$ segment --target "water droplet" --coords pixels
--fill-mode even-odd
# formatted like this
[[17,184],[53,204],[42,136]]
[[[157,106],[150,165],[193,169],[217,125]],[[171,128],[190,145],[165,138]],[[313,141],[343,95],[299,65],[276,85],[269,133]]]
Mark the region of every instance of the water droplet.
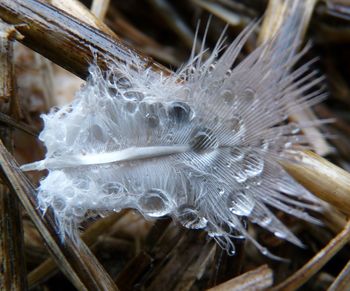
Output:
[[258,145],[261,150],[265,151],[269,149],[269,142],[267,140],[261,139]]
[[90,131],[92,140],[103,141],[105,141],[105,135],[102,128],[98,125],[95,124],[90,127]]
[[231,160],[234,161],[239,161],[243,159],[245,155],[245,152],[239,148],[237,147],[232,147],[230,150]]
[[169,107],[168,113],[175,121],[180,122],[187,122],[193,119],[194,115],[194,113],[189,105],[186,103],[178,101],[174,102],[172,102]]
[[52,206],[53,207],[55,211],[63,211],[66,207],[66,202],[63,198],[59,197],[56,197],[53,199]]
[[102,190],[103,194],[108,195],[115,195],[125,191],[125,190],[124,186],[120,183],[116,182],[109,182],[111,183],[107,183],[103,185],[102,186]]
[[63,119],[67,117],[67,113],[63,112],[59,114],[58,119]]
[[118,90],[115,86],[117,85],[112,84],[111,83],[108,87],[107,91],[110,96],[113,97],[119,97],[120,95]]
[[191,145],[194,150],[199,151],[211,149],[216,149],[218,146],[218,142],[212,130],[211,130],[207,128],[200,128],[196,130],[195,130],[193,134],[192,135]]
[[261,214],[257,219],[258,224],[262,226],[262,227],[266,227],[267,226],[272,222],[272,218],[271,217],[268,213],[263,213],[265,214]]
[[209,84],[209,86],[213,91],[214,92],[222,88],[222,86],[225,81],[225,80],[223,77],[222,79],[216,80]]
[[244,100],[250,102],[254,101],[254,100],[256,96],[256,91],[254,89],[250,88],[246,88],[243,92],[242,98],[244,98]]
[[145,117],[146,117],[146,119],[148,126],[152,128],[156,128],[159,124],[160,121],[159,120],[158,116],[157,116],[154,114],[147,113]]
[[191,75],[195,73],[196,72],[196,68],[194,66],[190,66],[189,70],[189,74],[191,74]]
[[171,211],[172,206],[168,198],[168,194],[162,190],[154,188],[147,191],[139,198],[138,203],[141,212],[148,216],[153,217],[159,217],[163,216],[167,214]]
[[242,128],[243,125],[241,117],[235,116],[226,121],[226,125],[228,129],[234,133],[238,133]]
[[144,99],[144,94],[142,92],[136,91],[128,91],[124,93],[124,97],[129,100],[140,101],[143,99]]
[[264,168],[264,161],[261,157],[256,154],[251,154],[251,153],[247,155],[246,155],[243,161],[243,168],[248,177],[253,177],[257,176],[261,174]]
[[235,97],[235,93],[234,95],[233,91],[229,90],[224,90],[220,96],[223,99],[226,104],[231,105],[234,103]]
[[209,69],[208,67],[208,72],[211,73],[215,70],[215,64],[210,64]]
[[67,109],[66,107],[66,112],[69,113],[71,113],[73,110],[71,103],[70,105],[68,105]]
[[206,227],[208,222],[206,218],[200,215],[199,211],[192,206],[187,204],[182,204],[177,210],[177,215],[178,219],[183,226],[190,229],[202,229]]
[[126,110],[130,113],[135,113],[137,108],[137,103],[133,101],[130,101],[126,103],[125,106]]
[[244,183],[248,178],[247,174],[241,169],[240,168],[236,170],[233,174],[233,176],[238,183]]
[[127,89],[131,88],[132,86],[132,84],[130,80],[126,77],[120,77],[117,81],[116,83],[118,88],[126,90]]
[[73,211],[72,209],[74,215],[78,217],[81,217],[85,215],[85,209],[82,207],[73,207]]
[[239,192],[233,192],[228,195],[227,202],[230,211],[235,214],[241,216],[249,216],[253,209],[255,204],[254,201],[250,195],[242,191],[237,191]]
[[80,178],[76,180],[74,184],[75,187],[81,190],[88,190],[90,187],[90,183],[88,179],[87,179]]
[[53,107],[52,107],[50,111],[51,113],[55,113],[59,111],[61,109],[59,107],[55,106]]

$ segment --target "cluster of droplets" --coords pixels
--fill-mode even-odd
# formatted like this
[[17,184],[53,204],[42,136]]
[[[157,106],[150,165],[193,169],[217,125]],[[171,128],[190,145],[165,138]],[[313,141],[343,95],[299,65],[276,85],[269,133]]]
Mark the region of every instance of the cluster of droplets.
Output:
[[[91,82],[81,91],[79,99],[60,109],[53,109],[49,115],[45,116],[46,126],[41,136],[48,148],[48,153],[59,156],[64,143],[71,144],[72,135],[76,134],[76,142],[83,144],[78,151],[86,156],[92,153],[108,151],[106,144],[112,144],[111,150],[122,149],[134,144],[122,144],[123,135],[127,141],[134,135],[141,139],[137,143],[148,145],[158,144],[169,145],[184,143],[189,145],[190,151],[176,156],[171,163],[162,170],[162,159],[159,170],[163,173],[157,173],[157,166],[150,166],[152,162],[145,166],[139,161],[107,165],[100,165],[52,171],[41,183],[38,197],[40,206],[44,210],[52,206],[61,227],[62,237],[66,233],[75,236],[76,225],[89,215],[112,210],[117,211],[126,208],[135,208],[147,218],[156,218],[169,215],[186,228],[206,230],[219,244],[230,252],[234,252],[234,246],[230,239],[234,237],[241,238],[242,232],[246,235],[242,220],[233,219],[232,215],[242,218],[248,218],[253,222],[274,232],[276,236],[301,244],[298,240],[277,222],[272,213],[262,207],[259,197],[254,194],[264,179],[272,178],[266,174],[269,165],[265,156],[274,146],[276,153],[291,147],[299,140],[300,129],[296,124],[282,125],[270,138],[257,138],[246,141],[249,136],[249,126],[239,111],[224,118],[218,113],[221,107],[210,109],[199,106],[199,110],[194,110],[195,106],[184,92],[186,88],[178,91],[177,101],[166,100],[161,102],[139,88],[123,73],[101,73],[97,67],[91,67]],[[217,88],[221,104],[244,108],[255,101],[255,91],[248,87],[239,96],[234,93],[235,89],[232,85],[230,90]],[[87,108],[97,103],[101,106],[100,110],[92,109],[95,119],[87,123],[85,130],[81,123],[82,107]],[[55,118],[67,123],[60,128],[64,131],[50,129],[55,123]],[[60,181],[66,181],[60,189],[52,187]],[[154,179],[154,175],[167,174],[168,178]],[[115,128],[105,128],[108,123],[112,124]],[[132,172],[141,167],[140,174]],[[215,66],[207,74],[210,78]],[[216,210],[221,215],[212,215]],[[125,132],[121,131],[122,126],[126,127]],[[116,176],[109,173],[116,170]],[[178,168],[175,172],[171,167]],[[277,150],[275,140],[279,145]]]
[[[279,45],[295,41],[289,34],[281,36],[281,41],[274,40],[260,47],[234,68],[234,61],[247,38],[254,28],[251,24],[224,53],[221,57],[217,58],[221,43],[207,60],[202,60],[203,51],[199,56],[191,58],[188,65],[178,72],[166,77],[142,67],[137,56],[131,55],[125,64],[116,64],[112,60],[108,70],[104,72],[94,65],[90,67],[90,78],[72,103],[43,116],[45,126],[40,138],[47,147],[46,163],[50,174],[41,182],[38,195],[39,205],[44,211],[49,207],[53,208],[63,237],[67,234],[76,236],[77,224],[91,215],[129,208],[136,209],[147,218],[156,218],[168,215],[188,229],[203,229],[231,254],[234,250],[232,238],[248,237],[265,255],[269,252],[252,239],[245,228],[248,220],[297,245],[302,245],[291,231],[278,220],[268,205],[305,220],[317,223],[316,219],[308,215],[303,209],[317,210],[317,199],[295,182],[283,169],[277,161],[281,158],[289,158],[291,151],[306,144],[299,125],[287,122],[287,116],[295,109],[308,105],[308,97],[297,98],[294,82],[308,69],[303,67],[295,73],[290,73],[291,68],[299,58],[281,50]],[[100,163],[101,157],[117,157],[121,159]],[[308,92],[311,87],[305,86],[298,90],[298,94]]]

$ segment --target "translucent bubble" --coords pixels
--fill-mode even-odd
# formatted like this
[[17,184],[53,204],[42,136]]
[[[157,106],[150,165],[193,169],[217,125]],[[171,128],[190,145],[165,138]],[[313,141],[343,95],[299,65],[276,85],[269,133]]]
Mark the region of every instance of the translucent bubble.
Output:
[[218,192],[220,196],[221,196],[225,194],[225,189],[222,188],[218,188]]
[[255,204],[254,201],[251,196],[246,193],[242,191],[236,191],[238,192],[233,192],[228,195],[227,202],[229,210],[233,213],[240,216],[249,216],[253,209]]
[[261,139],[258,145],[260,149],[264,151],[268,150],[270,145],[268,141],[263,139]]
[[61,109],[57,106],[55,106],[50,109],[50,113],[55,113],[59,111]]
[[128,91],[124,93],[124,97],[127,99],[137,101],[141,101],[145,97],[143,93],[138,91]]
[[210,73],[214,71],[215,69],[215,64],[210,64],[209,69],[208,67],[208,72],[210,72]]
[[59,119],[63,119],[67,117],[67,113],[65,112],[61,112],[63,113],[60,113],[58,117]]
[[272,221],[272,217],[269,213],[262,210],[254,209],[253,211],[253,215],[251,216],[251,220],[252,222],[257,224],[263,227],[266,227],[270,225]]
[[137,103],[133,101],[130,101],[126,103],[125,106],[127,112],[131,113],[135,113],[137,108]]
[[251,154],[246,155],[243,161],[243,168],[248,177],[253,177],[257,176],[261,174],[264,168],[264,162],[263,158],[262,158],[256,154],[255,154],[249,153]]
[[194,74],[196,72],[196,68],[193,66],[192,65],[189,69],[189,74]]
[[53,207],[55,211],[63,211],[66,207],[66,202],[63,198],[59,197],[55,197],[52,202],[52,207]]
[[241,131],[243,127],[243,122],[242,120],[238,115],[227,120],[225,124],[226,124],[227,128],[235,134]]
[[231,160],[234,161],[238,161],[242,160],[245,156],[245,152],[238,147],[232,147],[230,150]]
[[111,83],[107,88],[107,93],[108,91],[109,96],[113,97],[113,98],[121,96],[120,95],[120,94],[117,87],[116,87],[117,85]]
[[91,134],[92,138],[98,141],[105,141],[105,135],[102,128],[98,125],[95,124],[91,126],[90,129]]
[[248,179],[248,175],[247,174],[242,168],[238,168],[237,170],[232,173],[233,176],[238,183],[243,183]]
[[145,117],[147,122],[148,126],[152,128],[156,128],[159,124],[160,122],[158,116],[154,114],[148,113],[147,113]]
[[178,101],[175,102],[172,102],[169,106],[168,112],[171,117],[177,122],[187,122],[193,119],[194,113],[189,105],[186,103]]
[[138,203],[141,212],[148,216],[153,217],[159,217],[163,216],[167,214],[171,211],[172,206],[168,198],[168,194],[162,190],[154,188],[147,191],[139,198]]
[[130,80],[126,77],[120,77],[116,82],[118,88],[126,90],[127,89],[131,88],[132,86],[132,84]]
[[78,217],[80,217],[84,216],[86,211],[85,210],[83,207],[77,206],[78,207],[73,207],[73,214]]
[[224,90],[221,94],[220,96],[226,104],[231,105],[233,104],[235,99],[235,95],[233,91],[229,90]]
[[203,127],[203,128],[196,129],[192,135],[192,138],[191,145],[193,149],[198,151],[210,149],[216,149],[218,146],[218,142],[212,130]]
[[245,101],[251,102],[254,101],[254,100],[256,96],[256,91],[254,89],[250,88],[246,88],[243,93],[242,97],[244,100]]
[[79,178],[75,181],[74,186],[77,188],[81,190],[88,190],[90,186],[90,181],[87,179]]
[[187,204],[185,204],[180,206],[177,210],[177,217],[180,223],[185,227],[191,229],[202,229],[206,227],[208,222],[208,220],[199,213],[199,211],[192,206]]
[[125,191],[125,190],[124,186],[120,183],[116,182],[109,182],[111,183],[107,183],[103,185],[102,186],[102,190],[103,194],[108,195],[115,195]]

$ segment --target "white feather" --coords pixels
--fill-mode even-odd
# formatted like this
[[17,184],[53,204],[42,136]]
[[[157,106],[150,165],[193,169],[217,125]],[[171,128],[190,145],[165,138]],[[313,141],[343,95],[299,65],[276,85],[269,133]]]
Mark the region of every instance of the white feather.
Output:
[[237,57],[247,39],[256,27],[257,23],[249,25],[218,59],[218,54],[222,47],[221,40],[207,60],[202,59],[204,47],[198,56],[193,56],[180,71],[169,76],[164,76],[142,67],[137,55],[131,55],[125,64],[110,62],[109,71],[103,72],[93,64],[90,68],[90,78],[72,103],[43,116],[45,126],[40,136],[47,149],[45,160],[22,166],[23,171],[49,169],[49,175],[41,182],[38,193],[39,206],[44,210],[51,206],[61,227],[61,234],[76,235],[77,224],[86,218],[88,212],[118,211],[124,208],[138,209],[146,217],[157,217],[170,215],[187,228],[204,229],[222,246],[232,252],[234,248],[232,240],[238,233],[252,240],[263,253],[268,254],[246,231],[241,218],[245,217],[279,237],[298,245],[302,245],[299,239],[275,217],[266,205],[279,209],[295,216],[314,223],[319,222],[300,207],[318,210],[317,199],[294,181],[280,166],[279,159],[292,158],[297,149],[304,141],[300,130],[303,125],[286,124],[289,115],[324,98],[323,91],[309,91],[321,82],[321,78],[314,79],[314,74],[307,63],[293,72],[292,68],[304,53],[296,54],[302,14],[300,4],[292,7],[292,13],[275,38],[261,45],[241,62],[235,65]]

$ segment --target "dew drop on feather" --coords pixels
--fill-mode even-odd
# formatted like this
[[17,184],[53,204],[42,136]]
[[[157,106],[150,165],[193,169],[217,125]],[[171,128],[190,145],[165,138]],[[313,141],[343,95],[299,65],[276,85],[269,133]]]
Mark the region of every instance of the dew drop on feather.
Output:
[[264,160],[257,154],[253,154],[251,153],[246,155],[243,161],[243,168],[248,177],[254,177],[261,174],[263,172],[264,166]]
[[147,191],[142,194],[138,201],[138,205],[142,213],[150,217],[160,217],[170,213],[171,209],[171,204],[168,198],[169,194],[164,191],[160,189],[155,189],[155,188]]
[[126,90],[132,87],[132,84],[130,80],[126,77],[120,77],[117,81],[116,83],[118,88],[125,90]]
[[190,106],[184,102],[178,101],[177,101],[170,103],[168,111],[171,118],[173,118],[176,122],[180,123],[184,123],[188,122],[193,119],[194,114]]
[[85,215],[86,209],[82,207],[76,206],[75,208],[74,206],[72,210],[74,215],[78,217],[83,217]]
[[127,112],[131,113],[135,113],[137,109],[137,103],[133,101],[130,101],[126,103],[125,106]]
[[106,195],[115,195],[125,191],[124,187],[121,183],[115,182],[110,182],[102,185],[102,193]]
[[177,210],[177,218],[182,225],[187,228],[194,229],[202,229],[206,227],[208,222],[208,220],[204,217],[200,215],[199,211],[192,206],[187,204],[186,204],[179,206]]
[[128,91],[124,93],[124,97],[128,100],[140,101],[144,99],[144,94],[142,92],[136,91]]
[[236,192],[231,192],[228,196],[227,201],[227,205],[230,211],[235,214],[241,216],[249,216],[253,209],[255,204],[254,200],[251,196],[246,193],[242,191],[238,191]]
[[60,197],[55,197],[52,202],[52,205],[56,212],[57,211],[63,211],[66,207],[66,203],[65,199],[64,199]]
[[230,150],[231,161],[238,161],[242,160],[245,156],[245,152],[238,147],[232,147]]
[[210,149],[214,149],[218,147],[218,142],[215,135],[211,129],[203,127],[204,128],[199,128],[194,131],[192,135],[191,145],[194,150],[197,151],[202,151]]
[[227,90],[227,89],[223,91],[220,95],[220,96],[227,105],[232,105],[234,103],[235,99],[235,95],[233,91],[231,90]]

